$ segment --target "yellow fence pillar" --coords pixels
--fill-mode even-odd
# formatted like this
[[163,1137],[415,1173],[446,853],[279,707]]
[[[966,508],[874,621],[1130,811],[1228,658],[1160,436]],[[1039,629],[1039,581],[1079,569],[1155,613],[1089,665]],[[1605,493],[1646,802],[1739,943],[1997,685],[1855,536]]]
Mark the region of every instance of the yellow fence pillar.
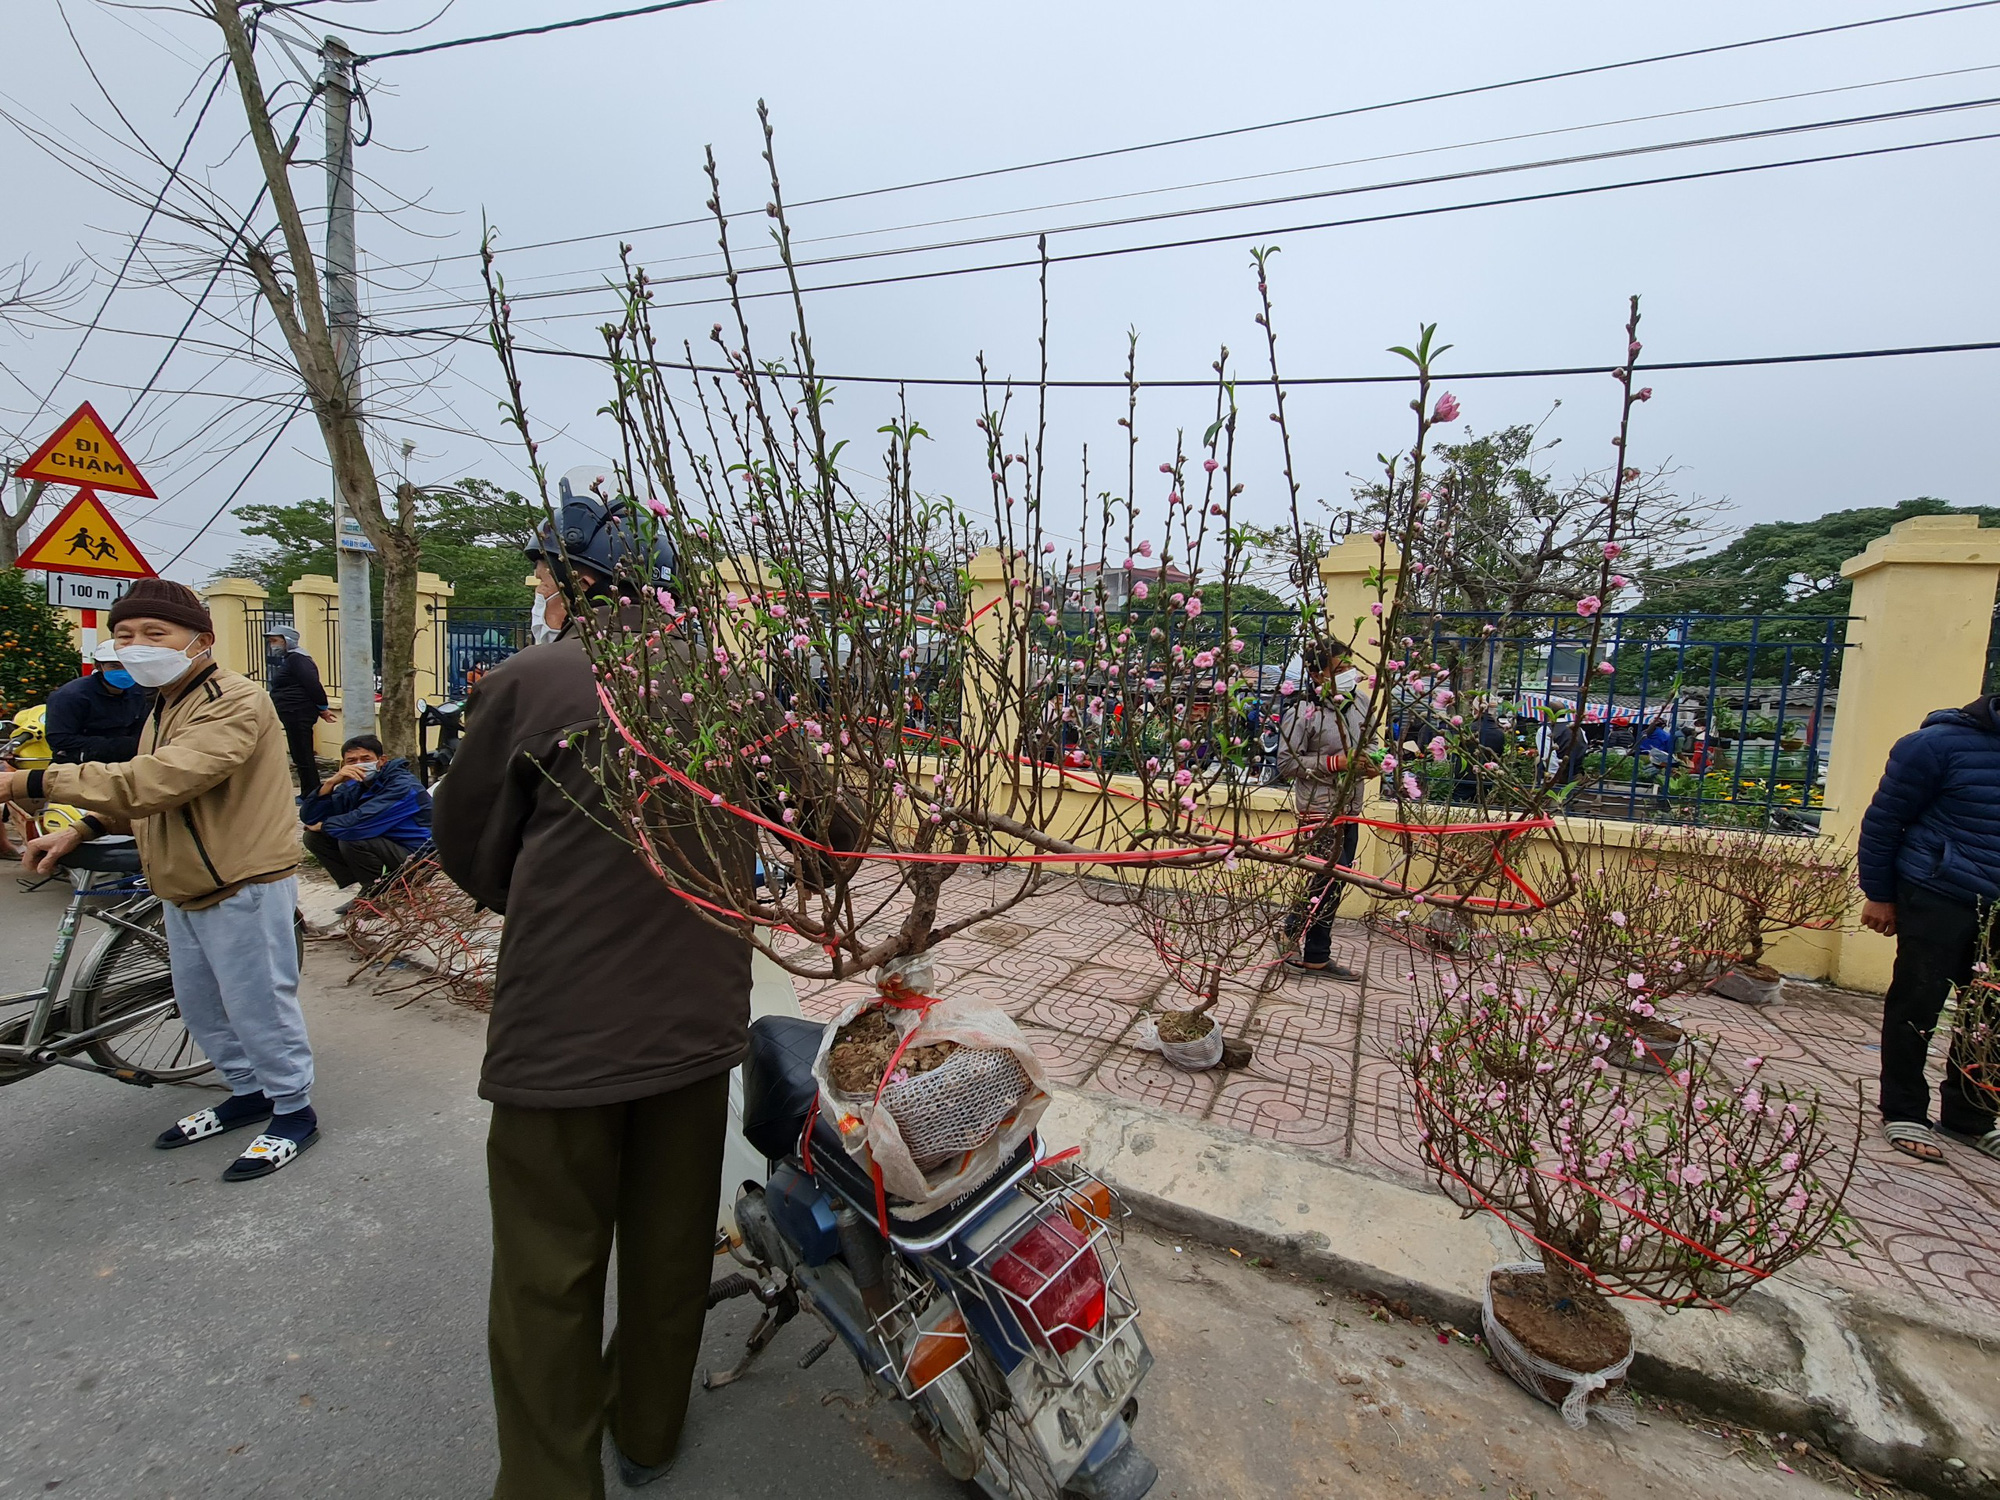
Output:
[[248,676],[264,656],[265,644],[263,638],[252,638],[248,616],[253,611],[261,613],[265,609],[267,596],[265,587],[253,580],[237,577],[221,577],[212,582],[201,592],[215,626],[216,642],[213,657],[220,666]]
[[[329,576],[308,574],[296,579],[291,588],[294,627],[300,632],[300,649],[313,658],[327,687],[330,707],[338,714],[343,704],[343,685],[337,684],[338,662],[336,632],[340,616],[338,583]],[[342,737],[342,722],[337,718],[333,723],[320,722],[315,729],[315,749],[324,758],[337,761]],[[362,685],[372,698],[372,683]]]
[[[1380,571],[1381,603],[1393,595],[1400,569],[1400,552],[1392,542],[1378,543],[1368,534],[1354,534],[1337,541],[1318,562],[1325,603],[1325,627],[1332,637],[1351,642],[1357,666],[1366,674],[1382,656],[1372,606],[1378,602],[1377,575]],[[1357,848],[1355,866],[1379,875],[1388,875],[1400,856],[1396,846],[1374,829],[1363,826]],[[1379,783],[1368,783],[1370,804],[1364,808],[1364,817],[1387,818],[1394,809],[1379,797]]]
[[1358,658],[1366,662],[1376,654],[1372,643],[1377,633],[1368,627],[1375,621],[1369,607],[1378,601],[1374,572],[1382,570],[1384,595],[1393,594],[1400,567],[1400,553],[1393,543],[1377,543],[1367,534],[1345,536],[1319,560],[1319,572],[1325,599],[1327,629],[1335,638],[1352,642]]
[[[1938,515],[1905,519],[1842,567],[1854,586],[1830,758],[1823,831],[1852,843],[1895,740],[1919,727],[1928,711],[1965,704],[1981,693],[2000,565],[2000,530],[1982,530],[1975,515]],[[1852,919],[1840,935],[1833,977],[1844,987],[1874,992],[1887,989],[1895,942],[1868,932]]]
[[449,603],[455,592],[454,586],[432,572],[419,572],[417,580],[417,608],[413,655],[416,697],[435,703],[449,696],[449,669],[445,660]]
[[[1041,686],[1024,680],[1035,665],[1021,659],[1022,634],[1018,615],[1030,586],[1021,575],[1023,565],[1017,553],[1013,568],[999,548],[985,547],[972,559],[968,571],[971,588],[966,602],[974,660],[967,664],[960,736],[967,746],[985,749],[998,777],[1018,783],[1022,772],[1012,759],[1020,747],[1021,709],[1024,692],[1039,695]],[[997,785],[986,793],[991,805],[1002,806],[1007,801]]]

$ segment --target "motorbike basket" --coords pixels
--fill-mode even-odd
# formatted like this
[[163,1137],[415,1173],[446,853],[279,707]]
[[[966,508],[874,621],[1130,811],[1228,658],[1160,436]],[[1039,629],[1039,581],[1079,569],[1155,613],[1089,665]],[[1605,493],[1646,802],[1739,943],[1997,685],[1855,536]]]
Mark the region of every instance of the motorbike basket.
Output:
[[1020,1185],[1035,1206],[955,1281],[961,1298],[979,1299],[987,1316],[975,1319],[983,1328],[996,1329],[1009,1346],[1002,1363],[1032,1362],[1048,1388],[1065,1388],[1085,1381],[1100,1356],[1137,1317],[1138,1306],[1125,1272],[1119,1246],[1125,1209],[1105,1181],[1072,1164],[1039,1169]]

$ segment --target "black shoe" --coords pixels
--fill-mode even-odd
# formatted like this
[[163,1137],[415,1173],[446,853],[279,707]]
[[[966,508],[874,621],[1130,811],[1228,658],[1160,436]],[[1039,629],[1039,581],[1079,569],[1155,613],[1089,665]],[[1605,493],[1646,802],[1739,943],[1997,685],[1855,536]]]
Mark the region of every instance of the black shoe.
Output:
[[628,1488],[635,1489],[651,1484],[667,1476],[674,1465],[675,1459],[671,1457],[665,1463],[652,1466],[641,1465],[628,1458],[613,1439],[612,1450],[621,1482]]
[[1282,961],[1284,967],[1292,971],[1320,977],[1347,980],[1352,980],[1361,977],[1358,972],[1332,960],[1322,963],[1311,963],[1295,955],[1288,955]]

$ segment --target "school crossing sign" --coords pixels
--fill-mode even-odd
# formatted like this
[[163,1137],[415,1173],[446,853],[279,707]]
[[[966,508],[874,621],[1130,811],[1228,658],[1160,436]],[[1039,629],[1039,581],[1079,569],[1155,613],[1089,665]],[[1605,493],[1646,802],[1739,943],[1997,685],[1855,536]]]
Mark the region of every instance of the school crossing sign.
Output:
[[14,473],[17,479],[87,487],[132,497],[152,499],[158,497],[90,403],[86,402]]
[[56,573],[127,579],[153,576],[153,570],[92,489],[84,488],[63,509],[55,519],[18,558],[16,566],[23,569],[41,569]]

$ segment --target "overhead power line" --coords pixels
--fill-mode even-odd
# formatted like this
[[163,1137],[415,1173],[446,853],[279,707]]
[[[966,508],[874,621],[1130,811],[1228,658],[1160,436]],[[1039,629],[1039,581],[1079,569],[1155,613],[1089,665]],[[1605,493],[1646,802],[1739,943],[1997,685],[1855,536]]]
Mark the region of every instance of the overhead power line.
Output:
[[[1998,351],[2000,340],[1852,350],[1674,361],[1645,361],[1632,366],[1636,374],[1747,368]],[[1010,378],[938,377],[819,373],[816,378],[829,385],[872,384],[950,388],[1009,387],[1021,389],[1127,390],[1130,384],[1125,379],[1084,379],[1014,380]],[[1431,373],[1432,384],[1444,385],[1476,381],[1558,378],[1607,375],[1626,366],[1607,364]],[[1278,382],[1287,387],[1407,384],[1420,378],[1412,372],[1362,375],[1285,376]],[[650,367],[704,375],[738,376],[741,372],[730,367],[657,359],[637,361]],[[518,351],[528,355],[606,364],[610,356],[517,343]],[[1217,375],[1195,378],[1141,379],[1136,382],[1141,389],[1215,389]],[[1230,376],[1235,387],[1265,387],[1274,384],[1271,376]],[[776,382],[800,377],[759,369],[758,377]],[[452,334],[446,336],[472,342],[486,342],[482,336]]]
[[[930,270],[915,271],[800,287],[801,294],[867,288],[1088,261],[1167,250],[1203,247],[1221,243],[1266,240],[1279,236],[1431,217],[1482,209],[1579,198],[1630,189],[1726,178],[1805,166],[1896,155],[1949,146],[2000,140],[2000,131],[1958,137],[1650,177],[1442,205],[1387,211],[1368,215],[1087,250]],[[649,304],[654,311],[728,304],[728,294]],[[436,334],[458,336],[455,329],[408,329],[376,324],[373,331],[393,336]],[[791,296],[789,286],[735,293],[742,301]],[[550,315],[525,321],[546,322],[604,314],[582,312]]]
[[355,58],[358,65],[389,59],[413,56],[522,37],[542,35],[620,20],[645,16],[704,3],[709,0],[662,0],[658,3],[539,25],[384,51]]
[[[1221,204],[1185,207],[1047,227],[1011,230],[905,246],[850,251],[794,260],[790,268],[799,270],[1035,239],[1039,236],[1073,234],[1417,187],[1424,187],[1692,149],[1770,139],[1806,133],[1907,120],[2000,105],[2000,95],[1925,106],[1552,157]],[[785,271],[784,261],[649,277],[649,285],[662,287]],[[586,284],[508,294],[510,302],[523,303],[603,293],[605,286],[601,278]],[[390,309],[403,316],[454,309],[484,302],[484,293]]]
[[[1993,8],[2000,0],[1967,0],[1961,3],[1812,28],[1425,93],[1305,115],[988,168],[800,200],[787,205],[794,210],[1016,174],[1419,105],[1465,98],[1513,89],[1958,13]],[[502,248],[499,253],[512,254],[711,223],[705,216],[563,237]],[[464,41],[377,55],[364,61],[489,39],[475,37]],[[438,258],[438,263],[479,258],[476,250]],[[612,16],[559,24],[580,25],[629,13],[620,11]],[[644,14],[666,6],[648,6],[628,14]],[[523,33],[496,33],[494,39]]]

